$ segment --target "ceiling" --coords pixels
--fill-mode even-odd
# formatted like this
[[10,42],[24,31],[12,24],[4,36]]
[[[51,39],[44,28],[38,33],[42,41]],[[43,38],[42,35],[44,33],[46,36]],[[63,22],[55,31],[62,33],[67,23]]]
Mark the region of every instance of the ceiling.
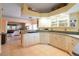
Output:
[[[59,6],[61,5],[60,4],[67,4],[65,3],[27,3],[27,4],[32,10],[37,12],[46,13],[51,12],[51,11]],[[61,6],[62,7],[64,5]]]
[[[21,13],[21,7],[22,3],[3,3],[2,5],[4,10],[3,14],[4,16],[13,17],[26,18],[28,18],[26,16],[22,16]],[[32,10],[39,12],[47,12],[52,11],[50,10],[61,3],[26,3],[28,6],[32,8]]]
[[[25,15],[27,16],[22,16],[21,13],[21,3],[5,3],[3,4],[2,5],[4,10],[3,15],[6,16],[16,18],[24,18],[25,19],[29,17],[30,16]],[[51,11],[51,9],[55,10],[54,6],[55,7],[56,7],[61,4],[63,3],[27,3],[28,6],[32,8],[32,10],[39,12],[47,12]],[[72,12],[77,10],[79,10],[79,9],[78,9],[79,5],[78,3],[76,7],[74,6],[76,8],[73,8],[68,12],[72,11]],[[74,9],[75,9],[75,10],[74,11]]]

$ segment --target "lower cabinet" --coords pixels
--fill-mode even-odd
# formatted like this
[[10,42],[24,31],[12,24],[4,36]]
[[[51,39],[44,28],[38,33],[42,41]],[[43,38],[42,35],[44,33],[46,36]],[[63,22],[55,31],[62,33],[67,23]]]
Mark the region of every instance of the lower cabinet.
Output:
[[39,33],[27,33],[23,35],[23,42],[24,46],[28,46],[33,45],[39,43],[45,44],[49,44],[56,47],[68,52],[69,53],[72,55],[72,52],[74,47],[78,42],[79,44],[79,40],[75,38],[69,36],[65,34],[60,33],[56,33],[50,32],[52,33],[46,32],[41,32]]
[[78,44],[79,44],[79,39],[68,36],[65,36],[66,42],[66,47],[67,45],[66,50],[67,51],[68,51],[71,55],[73,51],[75,46]]
[[78,43],[79,45],[79,39],[72,38],[73,40],[73,44],[72,42],[73,47],[77,45]]
[[39,33],[27,33],[23,35],[23,45],[26,46],[30,46],[35,44],[40,43],[39,37]]
[[48,44],[50,44],[57,47],[58,44],[56,34],[52,33],[51,33],[49,41],[50,43]]
[[56,34],[52,33],[50,36],[50,43],[51,45],[61,49],[66,51],[71,54],[72,54],[72,46],[73,48],[72,41],[73,39],[70,37],[62,34],[56,33],[58,34],[54,33]]
[[41,32],[40,35],[40,43],[44,44],[48,44],[49,43],[49,39],[50,33],[46,32]]
[[65,46],[64,46],[66,51],[72,55],[73,45],[72,46],[73,41],[72,37],[68,36],[64,36],[65,38]]

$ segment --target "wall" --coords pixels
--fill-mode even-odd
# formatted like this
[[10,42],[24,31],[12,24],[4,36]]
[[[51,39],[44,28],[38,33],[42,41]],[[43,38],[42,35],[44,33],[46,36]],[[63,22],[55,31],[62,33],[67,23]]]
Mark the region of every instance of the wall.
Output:
[[0,54],[1,52],[1,21],[2,13],[1,8],[2,10],[1,3],[0,5]]
[[7,21],[10,22],[21,23],[27,23],[27,20],[25,19],[17,18],[7,17],[3,17],[6,18]]
[[[46,28],[46,27],[51,29],[52,30],[61,31],[65,31],[65,28],[69,27],[69,14],[63,13],[56,15],[44,18],[40,18],[39,21],[39,28]],[[61,21],[61,22],[60,23],[60,21]]]
[[37,23],[37,19],[29,19],[31,20],[26,20],[28,21],[25,25],[27,28],[27,30],[37,30],[38,28]]
[[[70,13],[72,14],[64,13],[58,14],[53,16],[47,17],[44,19],[46,21],[42,21],[44,20],[41,18],[39,20],[39,28],[42,29],[46,28],[47,27],[49,29],[56,31],[62,31],[75,32],[79,32],[79,19],[78,15],[79,17],[79,12],[75,12],[77,13]],[[76,21],[76,26],[74,27],[71,26],[71,22],[70,21],[74,19],[75,20],[76,18],[77,23]],[[60,21],[61,21],[61,22],[60,23]]]
[[2,18],[1,20],[2,16],[2,8],[0,3],[0,33],[1,31],[1,22]]
[[15,3],[4,3],[3,5],[2,3],[3,9],[3,14],[4,16],[15,17],[20,17],[21,15],[21,9],[19,5]]
[[7,33],[7,28],[6,30],[7,26],[7,20],[5,18],[1,18],[0,23],[1,28],[0,26],[0,32],[3,33]]
[[3,17],[6,19],[7,23],[19,23],[17,24],[21,23],[22,25],[22,23],[27,26],[30,27],[28,26],[33,25],[33,27],[37,29],[37,19],[28,19],[30,20],[20,18],[16,18],[8,17]]
[[[78,18],[79,14],[79,7],[78,9],[79,5],[79,4],[76,4],[65,13],[69,14],[69,24],[68,22],[69,27],[65,27],[61,28],[63,27],[55,28],[54,27],[55,30],[60,31],[64,31],[75,32],[79,32],[79,16]],[[76,26],[77,25],[76,27],[72,27],[70,26],[70,22],[71,18],[73,18],[77,20],[76,24],[77,22]],[[62,19],[62,18],[61,17],[61,19]]]
[[73,18],[77,21],[76,26],[75,28],[69,28],[68,27],[68,31],[70,29],[70,31],[75,31],[79,32],[79,12],[75,12],[77,13],[72,13],[70,14],[70,18]]
[[74,13],[79,12],[79,3],[77,3],[66,12],[68,13]]
[[[46,24],[40,23],[39,26],[41,28],[48,27],[54,29],[52,30],[61,31],[65,31],[78,32],[79,31],[78,26],[74,28],[73,29],[70,25],[70,18],[74,16],[71,16],[71,13],[78,11],[79,7],[78,9],[79,4],[69,3],[71,4],[69,4],[66,6],[56,10],[49,13],[39,13],[31,11],[29,11],[27,8],[29,7],[25,5],[24,4],[22,12],[26,15],[28,14],[29,15],[35,16],[39,16],[43,17],[46,16],[46,17],[50,16],[54,16],[60,14],[61,13],[65,13],[65,12],[69,14],[70,15],[68,19],[67,17],[68,22],[67,20],[68,23],[65,23],[65,26],[53,27],[51,26],[49,22]],[[62,17],[56,16],[59,18],[57,19],[62,19]],[[78,18],[78,16],[76,14],[76,18]],[[32,12],[33,13],[30,13],[28,12]],[[64,18],[66,18],[65,16]],[[40,20],[39,22],[41,22]],[[32,14],[33,14],[34,15],[32,15]],[[52,20],[53,20],[53,19],[52,18]],[[45,22],[45,21],[44,20],[44,22]],[[79,22],[79,21],[78,20],[78,22]],[[78,25],[78,24],[77,23],[77,25]],[[58,26],[58,25],[57,24],[57,26]]]
[[4,18],[2,18],[2,30],[1,28],[2,33],[7,33],[7,20]]
[[71,3],[66,6],[54,11],[50,12],[49,16],[57,15],[58,14],[63,13],[67,11],[76,4],[72,3]]
[[28,15],[35,16],[39,16],[39,13],[37,12],[30,11],[28,10],[28,6],[25,4],[23,4],[21,8],[22,10],[22,15]]
[[39,21],[39,28],[44,27],[42,28],[46,28],[47,26],[47,28],[51,27],[51,20],[46,18],[40,18]]

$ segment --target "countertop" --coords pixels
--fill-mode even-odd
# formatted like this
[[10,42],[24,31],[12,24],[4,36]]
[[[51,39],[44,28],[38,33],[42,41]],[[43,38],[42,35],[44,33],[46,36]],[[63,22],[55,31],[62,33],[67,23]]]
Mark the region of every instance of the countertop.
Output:
[[[28,33],[32,34],[30,33],[37,33],[44,32],[48,32],[51,33],[49,32],[53,33],[57,33],[63,35],[67,35],[72,37],[75,38],[79,39],[79,34],[68,33],[66,32],[54,31],[29,31],[31,32],[27,32],[25,33],[24,31],[24,34]],[[74,33],[75,33],[75,32],[74,31]]]
[[66,34],[68,35],[75,38],[79,39],[79,35],[70,34]]
[[59,31],[38,31],[41,32],[51,32],[58,33],[62,35],[63,33],[63,35],[67,35],[77,39],[79,39],[79,32],[65,32],[61,31],[63,32]]

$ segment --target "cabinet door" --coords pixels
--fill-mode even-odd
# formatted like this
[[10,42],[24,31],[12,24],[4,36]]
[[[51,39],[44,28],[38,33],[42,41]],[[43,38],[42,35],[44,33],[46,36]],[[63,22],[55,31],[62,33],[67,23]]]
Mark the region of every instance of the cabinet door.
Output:
[[72,43],[73,47],[78,44],[79,44],[79,39],[73,38],[72,37],[73,41]]
[[24,46],[28,46],[32,44],[31,41],[32,43],[32,36],[29,34],[24,34],[23,36],[23,40]]
[[61,34],[56,33],[54,34],[55,33],[51,34],[50,38],[51,36],[50,40],[50,44],[54,46],[64,50],[70,52],[68,53],[72,53],[72,38],[68,36]]
[[40,43],[47,44],[49,43],[49,33],[45,32],[46,33],[40,33]]
[[58,44],[57,39],[58,38],[56,34],[55,33],[51,33],[50,36],[50,41],[49,39],[50,44],[57,47]]
[[71,54],[72,54],[72,48],[73,50],[72,46],[73,48],[72,41],[73,41],[72,37],[66,36],[65,37],[65,47],[66,49],[65,50]]
[[52,33],[50,36],[50,44],[51,44],[59,48],[62,44],[61,38],[59,34],[55,33]]
[[49,42],[52,46],[53,45],[55,44],[55,38],[53,34],[51,33],[49,37],[50,37]]
[[39,37],[39,33],[33,33],[32,36],[33,34],[32,43],[33,44],[41,43],[40,42]]
[[57,45],[59,48],[64,50],[65,48],[65,39],[64,35],[60,34],[58,34],[57,37]]
[[23,40],[24,46],[28,46],[39,43],[40,42],[39,37],[39,33],[28,33],[23,35]]

